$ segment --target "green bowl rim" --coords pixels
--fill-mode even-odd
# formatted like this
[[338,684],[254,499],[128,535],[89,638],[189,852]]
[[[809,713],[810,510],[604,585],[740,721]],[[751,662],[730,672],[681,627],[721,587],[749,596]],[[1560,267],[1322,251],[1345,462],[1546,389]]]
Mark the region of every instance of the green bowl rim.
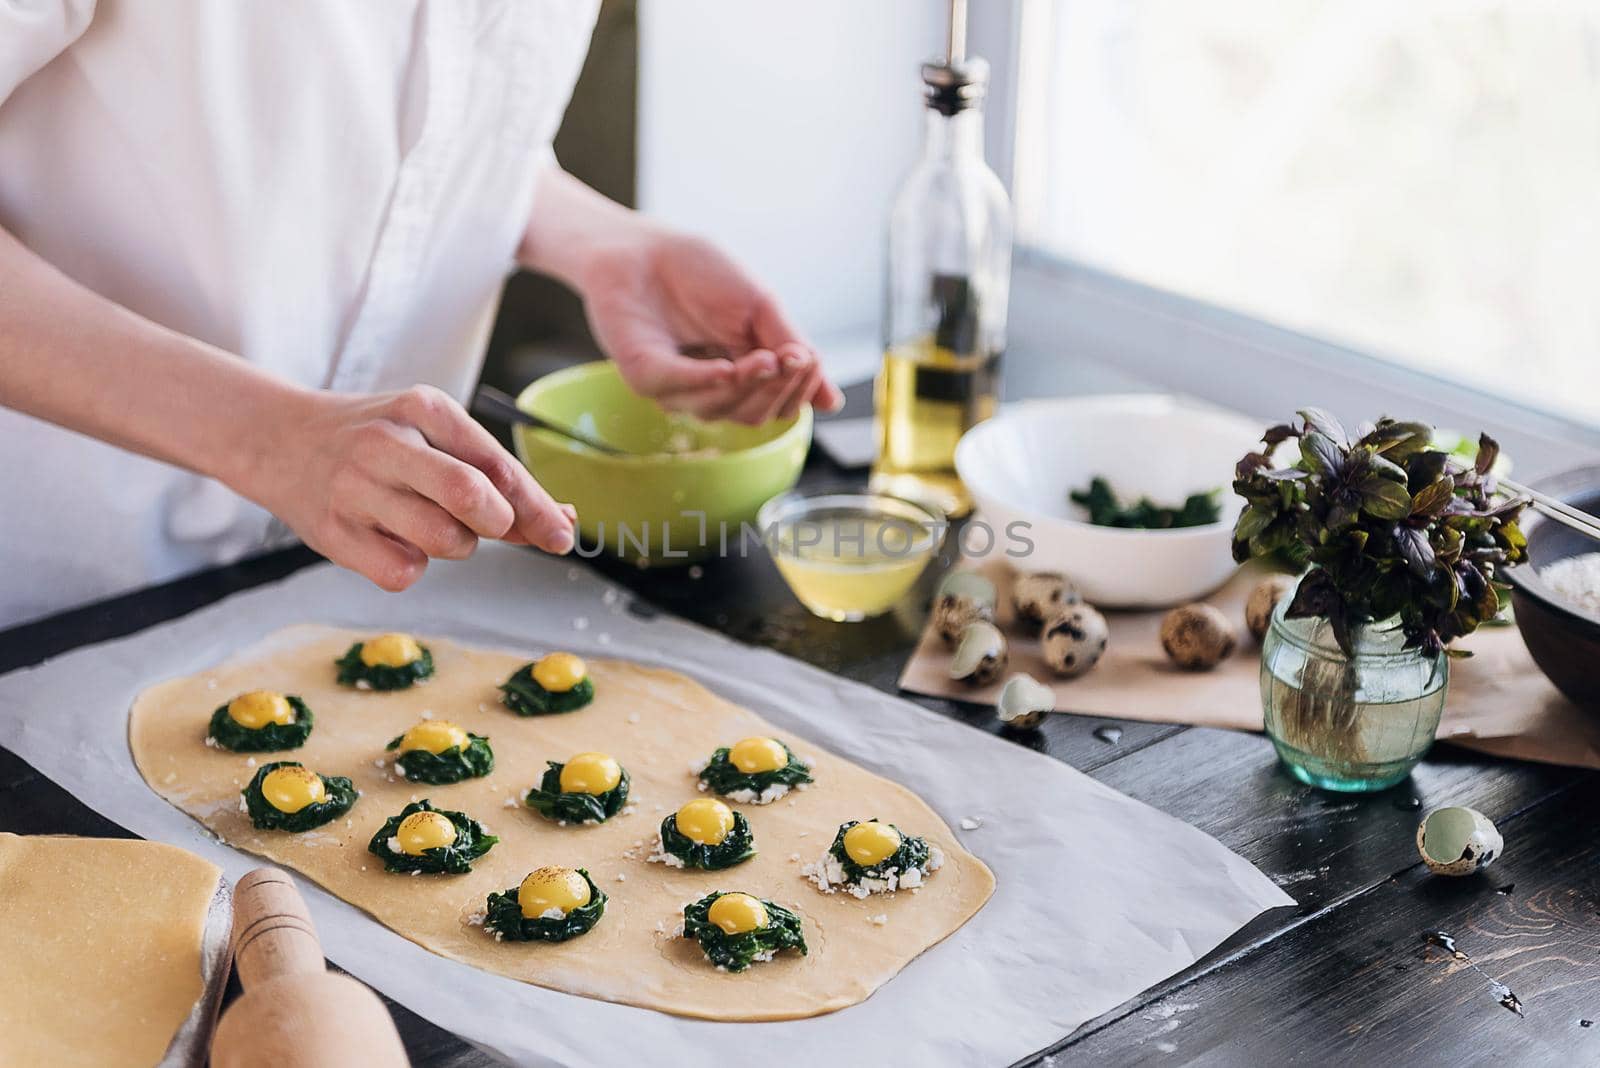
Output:
[[[793,418],[793,423],[766,441],[741,449],[719,450],[715,455],[698,457],[667,453],[613,455],[589,448],[551,431],[529,426],[520,427],[528,436],[549,444],[560,443],[562,452],[583,457],[586,461],[621,467],[656,466],[668,464],[699,464],[712,465],[757,457],[788,447],[794,439],[810,440],[813,417],[812,405],[806,403]],[[517,408],[530,414],[538,414],[533,406],[541,392],[572,379],[583,379],[606,374],[620,378],[620,373],[612,360],[601,358],[566,367],[534,379],[519,392],[515,400]]]

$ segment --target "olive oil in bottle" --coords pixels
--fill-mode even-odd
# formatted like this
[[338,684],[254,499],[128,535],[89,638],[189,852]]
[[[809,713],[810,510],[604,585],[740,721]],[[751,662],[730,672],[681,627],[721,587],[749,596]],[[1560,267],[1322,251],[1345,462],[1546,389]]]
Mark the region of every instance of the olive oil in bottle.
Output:
[[965,2],[954,0],[947,60],[924,64],[926,123],[923,153],[896,197],[889,228],[884,360],[876,382],[875,407],[878,450],[870,484],[874,490],[929,503],[955,517],[971,509],[969,499],[954,469],[955,445],[966,431],[993,414],[998,400],[1000,360],[1004,348],[1012,237],[1011,207],[1002,183],[984,161],[981,104],[988,77],[987,63],[964,55]]

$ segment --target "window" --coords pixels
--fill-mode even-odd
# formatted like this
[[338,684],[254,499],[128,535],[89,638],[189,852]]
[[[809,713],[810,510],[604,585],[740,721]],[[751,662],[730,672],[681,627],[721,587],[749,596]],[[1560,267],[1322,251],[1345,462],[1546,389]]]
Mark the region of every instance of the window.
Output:
[[1019,31],[1013,185],[1022,245],[1484,389],[1593,427],[1600,422],[1600,4],[1568,0],[1024,0]]

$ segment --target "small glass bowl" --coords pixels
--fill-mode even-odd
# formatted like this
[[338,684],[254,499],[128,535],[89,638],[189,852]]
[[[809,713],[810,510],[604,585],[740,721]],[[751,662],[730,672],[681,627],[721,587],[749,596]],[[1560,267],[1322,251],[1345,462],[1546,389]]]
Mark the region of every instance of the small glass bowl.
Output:
[[826,491],[813,493],[789,492],[766,502],[757,517],[765,542],[790,590],[815,615],[839,622],[858,621],[886,613],[910,590],[940,547],[948,524],[944,515],[931,506],[883,494],[853,491]]

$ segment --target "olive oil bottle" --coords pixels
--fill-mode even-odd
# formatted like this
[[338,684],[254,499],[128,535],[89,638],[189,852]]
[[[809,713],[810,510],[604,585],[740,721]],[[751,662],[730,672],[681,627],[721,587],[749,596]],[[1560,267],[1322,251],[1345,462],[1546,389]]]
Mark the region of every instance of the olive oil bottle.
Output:
[[946,59],[922,66],[926,110],[923,152],[896,197],[889,225],[884,360],[875,385],[877,455],[871,478],[872,489],[935,505],[950,515],[964,515],[971,503],[954,470],[954,448],[964,432],[993,414],[998,400],[1000,361],[1004,349],[1012,241],[1012,209],[1002,183],[983,158],[982,102],[989,74],[985,61],[965,55],[965,2],[952,0],[950,47]]

